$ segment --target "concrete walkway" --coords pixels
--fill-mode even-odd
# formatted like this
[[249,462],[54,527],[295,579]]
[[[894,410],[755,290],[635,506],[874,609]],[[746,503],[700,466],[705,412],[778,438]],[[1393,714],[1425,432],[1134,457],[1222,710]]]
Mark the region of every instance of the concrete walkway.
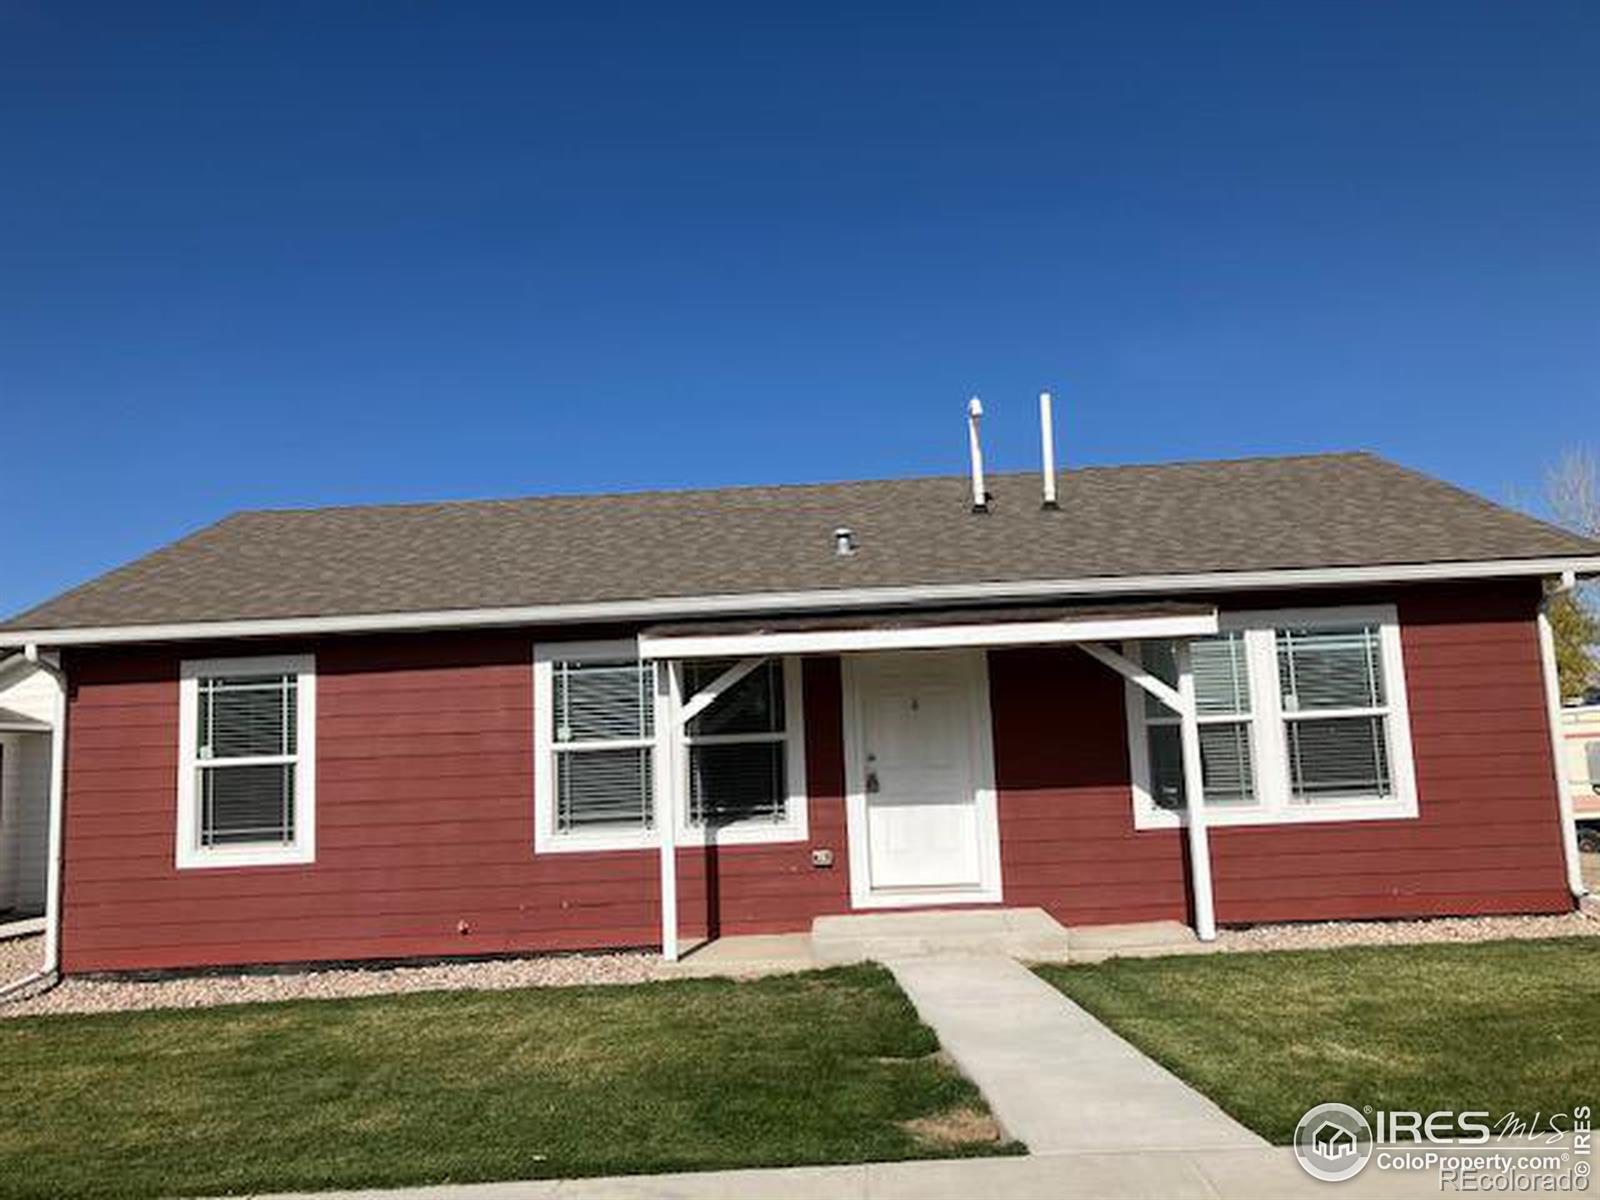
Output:
[[937,957],[898,959],[886,964],[950,1055],[981,1090],[1003,1127],[1036,1153],[1260,1149],[1268,1144],[1188,1085],[1141,1053],[1017,962],[1007,957]]
[[1302,1172],[1287,1148],[1264,1149],[1079,1154],[733,1171],[607,1178],[435,1186],[384,1191],[315,1193],[276,1200],[969,1200],[976,1195],[988,1200],[1249,1200],[1397,1200],[1440,1196],[1438,1172],[1368,1170],[1338,1186],[1319,1182]]

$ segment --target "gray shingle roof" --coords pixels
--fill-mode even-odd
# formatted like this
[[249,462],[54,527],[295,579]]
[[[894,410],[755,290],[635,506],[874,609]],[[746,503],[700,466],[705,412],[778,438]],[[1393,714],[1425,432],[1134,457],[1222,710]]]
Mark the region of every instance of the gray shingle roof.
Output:
[[[972,514],[966,477],[239,513],[0,624],[0,631],[431,611],[826,589],[1053,580],[1596,555],[1599,545],[1366,453],[1071,470],[1060,475],[1060,512],[1042,512],[1036,473],[991,476],[992,512]],[[853,528],[860,550],[852,557],[836,557],[831,534],[837,525]]]

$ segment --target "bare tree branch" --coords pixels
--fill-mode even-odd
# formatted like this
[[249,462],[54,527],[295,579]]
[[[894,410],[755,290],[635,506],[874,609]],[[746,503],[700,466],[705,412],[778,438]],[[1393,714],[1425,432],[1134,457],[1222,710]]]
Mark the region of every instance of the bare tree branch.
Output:
[[1575,532],[1591,537],[1600,537],[1600,461],[1591,447],[1576,446],[1565,449],[1555,465],[1547,471],[1545,482],[1546,501],[1557,521]]
[[[1563,697],[1580,696],[1600,678],[1600,662],[1595,655],[1595,646],[1600,640],[1600,615],[1595,584],[1584,584],[1572,595],[1560,597],[1552,607],[1551,616],[1556,642],[1558,674]],[[1545,474],[1545,497],[1548,508],[1559,524],[1591,538],[1600,538],[1600,463],[1591,447],[1569,447]]]

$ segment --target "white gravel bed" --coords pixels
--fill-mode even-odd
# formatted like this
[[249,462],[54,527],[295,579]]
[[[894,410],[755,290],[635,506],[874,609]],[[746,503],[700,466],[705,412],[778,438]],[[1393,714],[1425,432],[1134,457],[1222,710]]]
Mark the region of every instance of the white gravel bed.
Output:
[[[42,994],[0,1004],[0,1018],[69,1013],[93,1013],[305,999],[326,999],[439,990],[487,990],[631,983],[681,977],[652,952],[632,952],[367,969],[339,969],[273,974],[218,974],[143,981],[70,979]],[[1575,912],[1552,916],[1508,916],[1391,921],[1269,925],[1220,930],[1213,948],[1222,953],[1360,946],[1483,942],[1510,939],[1600,936],[1600,915]],[[42,935],[0,940],[0,984],[33,971],[42,963]]]
[[[657,955],[641,952],[550,957],[372,969],[341,969],[274,974],[206,975],[144,981],[69,979],[44,994],[0,1005],[0,1018],[69,1013],[97,1013],[158,1008],[195,1008],[215,1005],[304,999],[324,999],[443,990],[490,990],[604,984],[630,984],[668,977]],[[15,953],[8,943],[0,943],[0,953]],[[40,938],[16,939],[40,943]],[[15,978],[21,970],[0,978]],[[31,948],[36,962],[39,947]]]
[[1303,924],[1262,925],[1244,929],[1219,930],[1215,948],[1225,952],[1302,949],[1321,949],[1365,945],[1468,943],[1513,939],[1600,936],[1600,920],[1580,910],[1560,915],[1445,918],[1399,921],[1334,922]]

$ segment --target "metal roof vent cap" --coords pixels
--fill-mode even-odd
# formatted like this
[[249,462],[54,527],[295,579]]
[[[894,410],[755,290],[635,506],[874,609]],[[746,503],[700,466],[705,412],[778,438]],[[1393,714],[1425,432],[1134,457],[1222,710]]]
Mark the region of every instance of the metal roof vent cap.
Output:
[[838,527],[833,531],[834,547],[835,555],[841,557],[852,556],[857,552],[854,531],[848,527]]

